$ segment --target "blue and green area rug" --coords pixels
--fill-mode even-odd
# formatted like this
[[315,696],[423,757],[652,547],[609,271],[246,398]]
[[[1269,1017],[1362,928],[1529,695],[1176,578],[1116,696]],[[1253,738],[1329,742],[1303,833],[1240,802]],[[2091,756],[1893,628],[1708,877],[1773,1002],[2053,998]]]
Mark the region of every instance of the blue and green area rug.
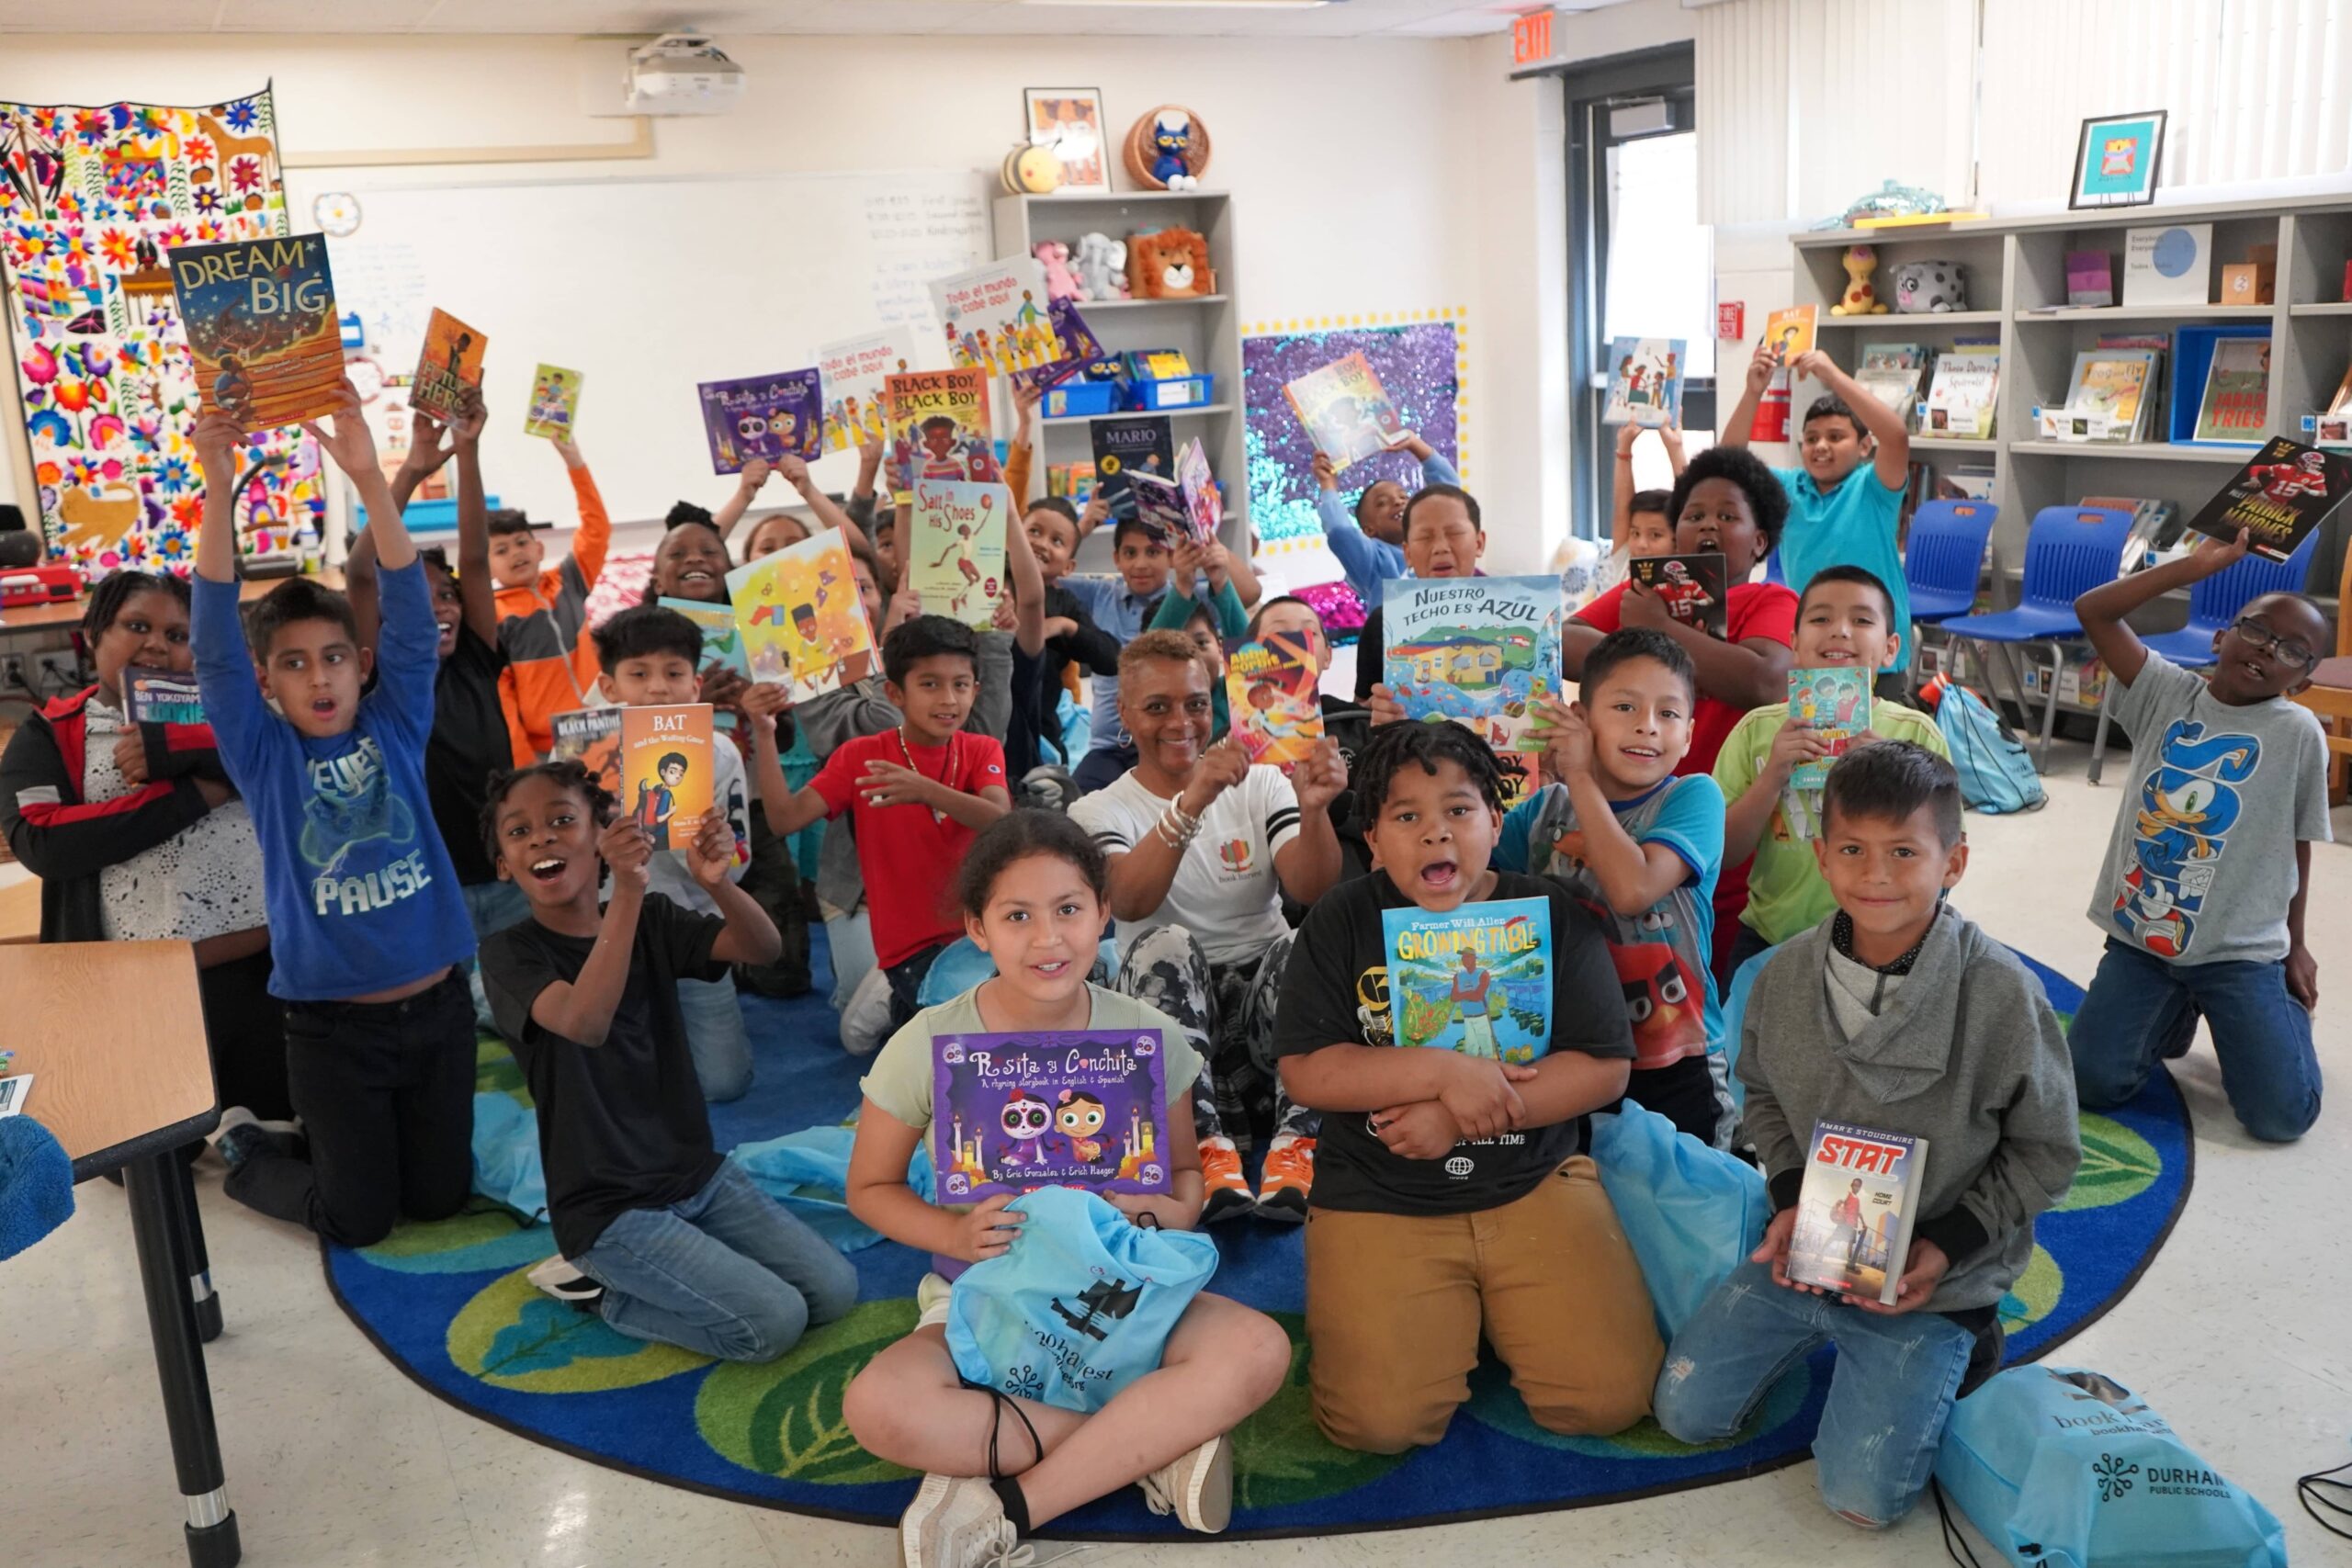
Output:
[[[872,1354],[912,1327],[922,1258],[888,1242],[854,1253],[862,1303],[771,1365],[729,1365],[628,1339],[533,1289],[524,1272],[553,1251],[550,1231],[485,1203],[478,1213],[401,1230],[374,1248],[325,1250],[329,1283],[347,1313],[395,1363],[431,1392],[509,1431],[593,1461],[738,1501],[877,1525],[890,1525],[911,1496],[915,1477],[861,1450],[842,1421],[842,1390]],[[1736,1439],[1696,1449],[1675,1442],[1648,1421],[1611,1438],[1564,1438],[1535,1427],[1498,1365],[1482,1366],[1472,1399],[1438,1446],[1402,1457],[1356,1455],[1325,1442],[1311,1419],[1306,1385],[1302,1231],[1246,1219],[1214,1231],[1224,1257],[1212,1288],[1274,1314],[1295,1342],[1291,1376],[1279,1394],[1236,1432],[1236,1537],[1349,1532],[1611,1502],[1748,1475],[1805,1458],[1826,1393],[1828,1351],[1790,1374]],[[2158,1072],[2139,1101],[2110,1115],[2084,1116],[2084,1162],[2067,1203],[2041,1221],[2033,1261],[2003,1307],[2011,1361],[2040,1357],[2100,1316],[2131,1288],[2165,1239],[2190,1190],[2194,1152],[2188,1113],[2167,1075]],[[759,1077],[750,1097],[713,1111],[722,1148],[843,1121],[855,1111],[860,1066],[839,1051],[832,1011],[814,998],[784,1003],[746,997]],[[1102,1540],[1174,1534],[1130,1488],[1056,1523],[1052,1535]],[[483,1042],[480,1088],[524,1098],[520,1076],[503,1045]],[[2059,1012],[2072,1014],[2080,988],[2036,964]]]

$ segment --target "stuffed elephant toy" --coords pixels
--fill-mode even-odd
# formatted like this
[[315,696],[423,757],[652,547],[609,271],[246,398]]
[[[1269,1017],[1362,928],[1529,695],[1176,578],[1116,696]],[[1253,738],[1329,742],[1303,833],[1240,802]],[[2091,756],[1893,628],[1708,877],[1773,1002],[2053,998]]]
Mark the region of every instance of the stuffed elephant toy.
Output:
[[1094,301],[1128,298],[1125,276],[1126,244],[1100,232],[1090,231],[1080,236],[1073,261],[1087,299]]

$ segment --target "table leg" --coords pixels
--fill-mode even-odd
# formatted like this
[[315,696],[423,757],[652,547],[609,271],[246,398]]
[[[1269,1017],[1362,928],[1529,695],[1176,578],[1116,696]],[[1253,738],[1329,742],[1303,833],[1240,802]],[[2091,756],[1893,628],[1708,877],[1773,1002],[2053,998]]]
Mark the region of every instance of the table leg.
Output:
[[221,1304],[210,1277],[209,1257],[198,1203],[191,1161],[180,1159],[178,1179],[173,1186],[175,1218],[182,1240],[189,1293],[194,1305],[200,1341],[209,1344],[218,1338],[225,1326]]
[[232,1568],[242,1557],[236,1518],[229,1506],[195,1307],[187,1287],[190,1270],[177,1201],[184,1175],[173,1152],[134,1161],[124,1171],[155,1356],[176,1472],[187,1510],[187,1542],[192,1568]]

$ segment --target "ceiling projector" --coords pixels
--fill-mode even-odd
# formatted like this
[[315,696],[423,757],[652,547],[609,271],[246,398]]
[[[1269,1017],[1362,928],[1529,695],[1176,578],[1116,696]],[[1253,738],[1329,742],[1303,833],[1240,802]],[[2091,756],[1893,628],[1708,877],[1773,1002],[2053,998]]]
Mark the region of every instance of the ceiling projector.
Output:
[[661,116],[707,115],[729,112],[742,96],[747,80],[743,68],[719,50],[708,35],[674,31],[630,51],[623,78],[627,112]]

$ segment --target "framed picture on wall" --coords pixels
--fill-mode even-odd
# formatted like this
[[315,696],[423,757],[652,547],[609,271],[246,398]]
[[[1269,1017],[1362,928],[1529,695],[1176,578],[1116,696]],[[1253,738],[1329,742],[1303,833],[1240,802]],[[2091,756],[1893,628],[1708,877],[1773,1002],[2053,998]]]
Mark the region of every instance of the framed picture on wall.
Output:
[[1025,132],[1030,144],[1052,148],[1062,162],[1065,177],[1061,193],[1101,193],[1110,191],[1110,154],[1105,139],[1103,105],[1099,88],[1024,88]]
[[2082,126],[2070,196],[2070,209],[2083,209],[2148,204],[2154,198],[2166,111],[2159,110],[2085,119]]

